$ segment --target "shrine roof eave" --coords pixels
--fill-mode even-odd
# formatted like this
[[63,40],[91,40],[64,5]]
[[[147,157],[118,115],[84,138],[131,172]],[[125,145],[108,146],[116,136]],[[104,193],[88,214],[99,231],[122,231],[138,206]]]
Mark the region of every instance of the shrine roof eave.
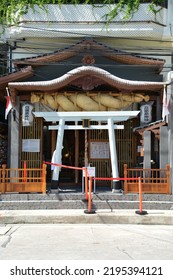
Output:
[[23,68],[18,71],[10,73],[6,75],[0,77],[0,90],[5,89],[7,86],[9,82],[19,80],[17,81],[23,80],[27,78],[32,77],[34,75],[33,70],[34,69],[30,66],[26,66],[28,67]]
[[100,68],[92,66],[83,66],[76,68],[68,72],[62,76],[52,80],[46,81],[39,81],[17,82],[9,82],[8,85],[10,90],[25,91],[55,91],[64,87],[71,83],[75,80],[80,77],[85,77],[83,76],[91,75],[103,80],[105,84],[107,84],[120,90],[152,90],[157,91],[155,90],[160,90],[165,86],[163,85],[167,85],[171,82],[170,81],[164,82],[157,82],[139,81],[135,81],[123,79],[113,75],[109,72]]
[[49,63],[61,61],[65,60],[77,55],[78,54],[86,49],[87,50],[96,50],[101,52],[103,56],[120,63],[131,65],[145,65],[152,66],[157,69],[158,72],[161,72],[165,63],[165,60],[161,59],[156,59],[149,57],[145,57],[141,55],[139,55],[131,54],[127,52],[114,49],[105,45],[94,40],[85,39],[69,47],[64,48],[54,52],[55,53],[49,53],[42,55],[41,55],[34,57],[19,59],[13,60],[13,64],[17,67],[21,67],[23,65],[31,65],[34,67],[40,66],[41,65],[45,65],[45,63]]
[[157,129],[161,127],[162,126],[164,126],[168,124],[163,120],[157,120],[157,121],[150,123],[142,125],[138,127],[133,128],[133,132],[136,132],[141,134],[142,133],[147,130],[148,131],[154,131],[152,130]]

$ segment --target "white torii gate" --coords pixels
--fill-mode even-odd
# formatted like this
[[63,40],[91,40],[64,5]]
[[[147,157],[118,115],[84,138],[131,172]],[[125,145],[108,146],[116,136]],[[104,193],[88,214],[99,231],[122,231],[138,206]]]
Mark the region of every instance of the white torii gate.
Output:
[[[140,111],[92,111],[88,112],[83,111],[79,112],[32,112],[37,117],[44,117],[45,121],[54,123],[59,121],[59,125],[52,125],[47,128],[50,130],[58,130],[58,134],[57,139],[56,146],[55,163],[61,163],[63,142],[64,133],[64,129],[80,130],[93,129],[108,129],[109,140],[111,160],[112,174],[112,178],[118,178],[119,176],[117,156],[115,134],[115,129],[124,129],[124,125],[117,125],[116,123],[129,120],[128,119],[136,117]],[[74,122],[76,123],[84,120],[95,121],[99,123],[98,125],[91,125],[88,127],[84,127],[81,125],[66,125],[65,122]],[[53,172],[53,180],[59,180],[59,173],[60,167],[56,166]],[[113,180],[113,190],[116,191],[116,184],[118,180]],[[107,124],[99,124],[107,122]]]

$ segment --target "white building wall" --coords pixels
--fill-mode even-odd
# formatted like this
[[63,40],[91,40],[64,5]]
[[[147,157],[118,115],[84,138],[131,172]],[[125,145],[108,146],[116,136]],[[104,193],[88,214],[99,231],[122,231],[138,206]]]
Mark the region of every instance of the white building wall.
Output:
[[125,13],[119,13],[111,23],[107,25],[105,24],[106,20],[104,15],[107,14],[114,5],[106,5],[99,7],[94,7],[91,5],[84,5],[47,5],[47,10],[45,11],[37,6],[35,8],[35,13],[31,8],[28,13],[20,18],[19,26],[13,26],[7,30],[6,37],[16,39],[30,37],[35,37],[40,38],[44,37],[51,38],[91,36],[101,36],[118,37],[122,38],[128,36],[133,37],[148,37],[146,38],[160,37],[163,33],[163,27],[166,23],[167,15],[167,9],[163,9],[158,13],[156,18],[154,13],[148,11],[148,4],[141,4],[138,11],[134,15],[127,23],[123,18]]

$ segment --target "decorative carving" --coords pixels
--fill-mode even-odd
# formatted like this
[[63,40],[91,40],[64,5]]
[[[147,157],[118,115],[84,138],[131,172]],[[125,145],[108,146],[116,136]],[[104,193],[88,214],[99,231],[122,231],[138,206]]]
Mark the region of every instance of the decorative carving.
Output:
[[86,65],[91,65],[95,63],[95,60],[93,56],[88,54],[86,56],[85,54],[82,60],[82,63]]
[[105,82],[100,79],[96,77],[88,75],[89,76],[82,77],[72,82],[71,85],[72,85],[82,88],[84,90],[92,90],[100,85],[105,84],[103,83]]

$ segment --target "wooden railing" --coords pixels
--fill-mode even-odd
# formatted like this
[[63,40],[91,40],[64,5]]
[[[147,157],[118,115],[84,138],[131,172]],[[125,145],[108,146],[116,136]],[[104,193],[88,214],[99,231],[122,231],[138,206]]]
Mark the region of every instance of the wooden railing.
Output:
[[[138,178],[141,177],[142,187],[142,192],[145,193],[153,193],[170,194],[170,166],[168,165],[167,164],[165,169],[152,169],[132,168],[128,168],[126,163],[125,165],[124,163],[124,177],[130,179],[124,181],[124,192],[127,193],[138,193]],[[136,178],[136,180],[132,179],[129,178]]]
[[42,168],[26,168],[26,166],[23,167],[25,168],[6,168],[6,165],[2,165],[2,167],[0,170],[0,192],[3,193],[13,192],[26,193],[35,192],[42,193],[46,193],[46,164],[42,164]]

